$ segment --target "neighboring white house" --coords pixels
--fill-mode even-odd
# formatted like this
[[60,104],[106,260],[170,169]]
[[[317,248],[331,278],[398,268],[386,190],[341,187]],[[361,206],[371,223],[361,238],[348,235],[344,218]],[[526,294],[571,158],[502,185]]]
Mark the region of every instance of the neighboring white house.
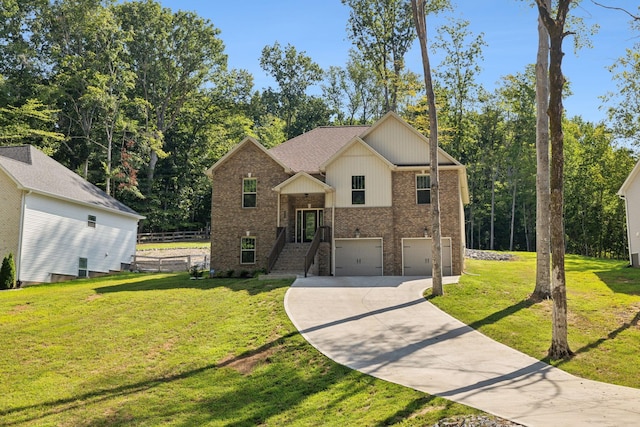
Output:
[[118,271],[130,263],[135,251],[138,220],[145,218],[32,146],[0,147],[0,257],[4,257],[10,252],[14,254],[17,275],[16,279],[24,283],[52,282],[77,277],[87,277],[96,274]]
[[625,202],[627,226],[629,253],[630,260],[633,267],[640,267],[640,176],[640,160],[635,166],[617,193]]

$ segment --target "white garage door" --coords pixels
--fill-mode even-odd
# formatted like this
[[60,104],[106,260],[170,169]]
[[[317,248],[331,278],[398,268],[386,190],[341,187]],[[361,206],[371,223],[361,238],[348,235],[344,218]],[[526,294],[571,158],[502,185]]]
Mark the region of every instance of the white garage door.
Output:
[[[432,276],[432,238],[406,238],[402,239],[403,245],[403,276]],[[442,271],[444,276],[450,276],[452,272],[451,238],[442,238],[441,242],[442,256]]]
[[335,276],[378,276],[383,274],[382,261],[383,263],[382,239],[335,239]]

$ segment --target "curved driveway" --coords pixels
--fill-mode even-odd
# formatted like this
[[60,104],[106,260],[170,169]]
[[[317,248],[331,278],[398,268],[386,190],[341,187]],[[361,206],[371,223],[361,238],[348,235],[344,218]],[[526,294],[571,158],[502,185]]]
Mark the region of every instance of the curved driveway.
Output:
[[[528,426],[625,426],[640,425],[640,389],[616,386],[578,378],[496,342],[447,315],[422,297],[423,291],[431,286],[431,279],[414,279],[402,277],[309,277],[297,279],[285,296],[285,308],[291,320],[304,337],[317,349],[338,363],[382,379],[465,404]],[[445,278],[445,283],[456,282],[455,278]]]

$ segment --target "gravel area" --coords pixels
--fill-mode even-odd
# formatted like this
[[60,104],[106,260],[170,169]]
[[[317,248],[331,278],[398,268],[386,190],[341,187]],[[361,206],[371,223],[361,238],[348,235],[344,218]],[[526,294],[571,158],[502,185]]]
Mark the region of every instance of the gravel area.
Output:
[[465,256],[466,258],[482,260],[504,261],[508,261],[516,259],[516,256],[506,253],[491,251],[480,250],[470,249],[465,249]]
[[460,417],[448,418],[440,421],[433,426],[435,427],[508,427],[523,426],[521,425],[507,420],[492,416],[485,416],[475,415],[477,416]]

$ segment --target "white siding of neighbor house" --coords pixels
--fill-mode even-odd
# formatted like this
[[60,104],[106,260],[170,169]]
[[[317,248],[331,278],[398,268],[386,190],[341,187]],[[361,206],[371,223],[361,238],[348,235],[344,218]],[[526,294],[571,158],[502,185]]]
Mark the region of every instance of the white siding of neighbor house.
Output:
[[[135,252],[137,220],[129,217],[32,193],[26,196],[21,263],[19,275],[20,280],[30,282],[50,282],[51,273],[76,276],[78,272],[79,257],[88,258],[88,270],[94,272],[108,272],[112,270],[120,270],[121,263],[131,263],[131,257]],[[87,220],[89,215],[96,216],[96,228],[89,227]]]
[[[352,146],[344,152],[327,167],[326,174],[326,183],[335,189],[335,207],[388,207],[392,205],[392,186],[391,171],[386,163],[359,142]],[[361,175],[365,176],[365,205],[352,205],[352,176]]]
[[398,165],[430,164],[429,146],[428,143],[417,135],[409,128],[397,120],[388,119],[363,139],[373,148],[392,163]]
[[22,192],[18,189],[16,185],[4,172],[0,171],[0,261],[11,252],[17,262],[19,240],[20,220],[22,197]]
[[640,259],[640,174],[636,174],[635,179],[631,182],[626,190],[625,198],[627,213],[628,236],[629,240],[629,249],[630,255],[637,254]]

